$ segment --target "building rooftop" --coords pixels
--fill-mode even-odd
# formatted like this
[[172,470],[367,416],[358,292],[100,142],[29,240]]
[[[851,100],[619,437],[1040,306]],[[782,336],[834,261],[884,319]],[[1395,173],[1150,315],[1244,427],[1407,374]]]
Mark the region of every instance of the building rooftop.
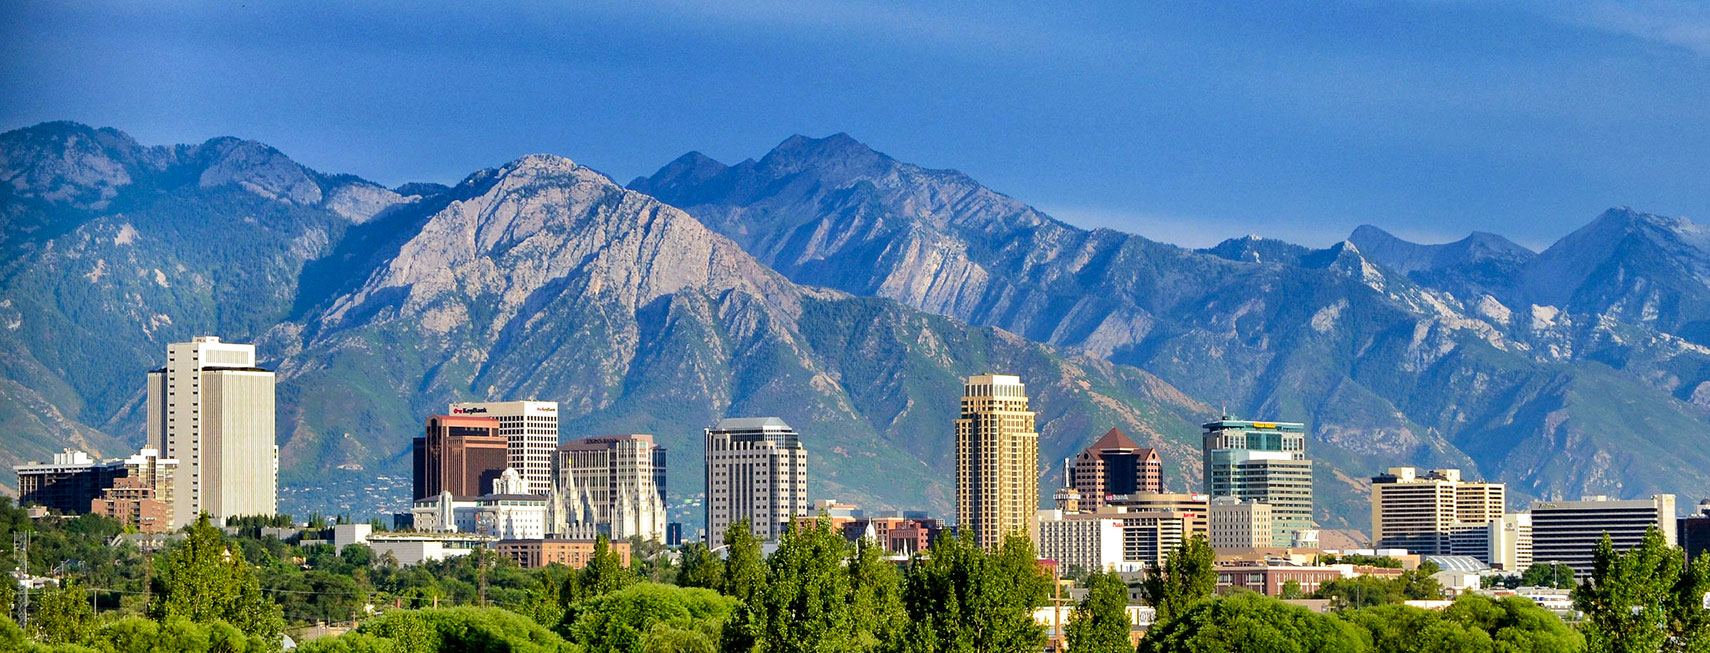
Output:
[[744,417],[742,418],[729,418],[721,419],[713,429],[720,431],[749,431],[773,429],[784,430],[794,430],[785,421],[777,417]]
[[1085,449],[1089,452],[1096,453],[1111,450],[1133,450],[1144,455],[1149,449],[1140,447],[1128,436],[1118,428],[1112,428]]
[[1487,570],[1491,567],[1470,556],[1440,555],[1424,556],[1424,560],[1437,564],[1441,571],[1466,572],[1475,572]]

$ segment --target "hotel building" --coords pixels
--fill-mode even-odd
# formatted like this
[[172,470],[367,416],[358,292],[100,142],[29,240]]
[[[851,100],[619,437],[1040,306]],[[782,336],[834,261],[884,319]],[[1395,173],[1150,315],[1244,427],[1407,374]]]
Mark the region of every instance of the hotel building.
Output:
[[960,418],[955,421],[957,462],[957,512],[959,528],[971,533],[978,545],[987,550],[995,550],[1006,535],[1018,533],[1032,538],[1040,498],[1038,486],[1038,434],[1035,429],[1035,413],[1030,410],[1024,384],[1016,375],[983,375],[968,378],[965,383]]

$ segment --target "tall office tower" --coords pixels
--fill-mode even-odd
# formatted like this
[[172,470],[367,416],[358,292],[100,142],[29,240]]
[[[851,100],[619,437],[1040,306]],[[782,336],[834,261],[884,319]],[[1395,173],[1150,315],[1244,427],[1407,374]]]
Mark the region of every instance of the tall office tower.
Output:
[[457,498],[485,495],[509,464],[508,439],[502,435],[500,421],[496,417],[435,415],[426,420],[424,435],[413,439],[412,447],[414,499],[426,499],[448,491]]
[[1658,494],[1648,499],[1632,500],[1615,500],[1602,496],[1588,497],[1579,501],[1536,501],[1531,504],[1532,538],[1532,559],[1535,564],[1553,563],[1566,564],[1573,568],[1576,578],[1583,580],[1591,575],[1595,551],[1604,534],[1608,534],[1616,551],[1625,551],[1638,546],[1649,527],[1659,528],[1669,546],[1675,545],[1677,536],[1675,498],[1673,494]]
[[1105,504],[1105,497],[1138,493],[1162,493],[1163,489],[1161,460],[1154,449],[1140,447],[1118,428],[1112,428],[1074,458],[1068,468],[1069,486],[1081,493],[1083,509],[1094,510]]
[[725,532],[733,524],[744,518],[749,518],[753,535],[764,541],[774,541],[781,537],[793,518],[807,514],[807,458],[798,433],[781,419],[774,417],[728,418],[704,431],[707,535],[709,547],[722,546]]
[[554,453],[559,443],[558,420],[558,403],[551,401],[507,401],[503,402],[461,402],[450,404],[449,411],[452,416],[482,416],[499,418],[500,432],[507,440],[507,467],[517,470],[524,482],[528,494],[544,496],[551,493],[553,485],[552,465]]
[[173,522],[181,526],[194,522],[199,514],[206,511],[217,523],[236,516],[277,514],[278,449],[275,439],[275,374],[256,366],[254,345],[223,343],[214,336],[198,336],[189,342],[168,344],[166,367],[148,373],[148,447],[177,462]]
[[555,464],[557,489],[554,495],[555,517],[563,514],[565,518],[552,533],[561,536],[579,536],[589,528],[616,541],[634,537],[662,542],[665,537],[666,520],[664,504],[666,476],[666,449],[656,444],[648,433],[583,438],[561,445],[557,450]]
[[1298,423],[1241,421],[1225,414],[1220,420],[1203,425],[1203,471],[1206,494],[1212,497],[1228,496],[1243,500],[1254,500],[1271,506],[1273,529],[1272,546],[1294,546],[1300,532],[1314,530],[1312,511],[1312,465],[1305,455],[1304,424]]
[[1505,496],[1505,484],[1463,481],[1459,469],[1432,470],[1422,474],[1419,469],[1409,466],[1389,468],[1388,473],[1372,477],[1371,510],[1374,540],[1379,548],[1404,548],[1413,553],[1427,555],[1454,555],[1453,534],[1460,532],[1482,531],[1488,523],[1502,518]]
[[983,375],[968,378],[965,383],[960,418],[955,422],[957,451],[957,504],[959,528],[972,533],[977,544],[988,550],[995,550],[1006,535],[1016,532],[1033,538],[1040,498],[1038,486],[1038,435],[1035,429],[1035,413],[1030,411],[1024,384],[1016,375]]

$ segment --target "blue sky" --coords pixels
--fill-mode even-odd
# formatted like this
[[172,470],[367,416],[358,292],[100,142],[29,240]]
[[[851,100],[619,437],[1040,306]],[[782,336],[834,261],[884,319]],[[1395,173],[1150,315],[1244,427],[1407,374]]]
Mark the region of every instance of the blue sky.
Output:
[[223,134],[261,140],[322,171],[354,173],[389,185],[414,180],[453,182],[470,172],[536,151],[563,154],[626,181],[693,149],[728,162],[759,156],[789,135],[846,132],[904,161],[955,169],[1076,224],[1117,228],[1195,247],[1251,232],[1322,247],[1367,222],[1427,243],[1453,240],[1476,228],[1541,248],[1614,205],[1705,220],[1710,207],[1710,10],[1697,2],[1582,2],[1212,3],[1017,4],[574,2],[572,7],[492,8],[480,3],[337,4],[14,2],[0,4],[0,129],[62,118],[123,129],[147,144],[195,142]]

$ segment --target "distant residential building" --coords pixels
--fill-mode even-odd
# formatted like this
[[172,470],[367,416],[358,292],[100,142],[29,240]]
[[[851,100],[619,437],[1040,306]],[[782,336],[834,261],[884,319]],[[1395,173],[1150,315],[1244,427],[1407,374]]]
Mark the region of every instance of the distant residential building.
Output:
[[1139,493],[1160,493],[1164,491],[1161,459],[1154,448],[1140,447],[1118,428],[1112,428],[1076,456],[1068,466],[1069,486],[1080,493],[1082,509],[1094,510],[1103,505],[1106,497]]
[[1136,571],[1141,567],[1137,562],[1129,562],[1125,556],[1124,539],[1125,532],[1123,520],[1114,517],[1080,518],[1055,511],[1040,511],[1038,554],[1040,558],[1055,560],[1062,569],[1076,568],[1088,572],[1119,572]]
[[448,492],[414,502],[412,517],[415,528],[430,532],[454,532],[478,534],[504,539],[545,539],[548,520],[548,496],[526,494],[527,483],[513,470],[508,469],[495,484],[492,493],[474,497],[455,497]]
[[1669,545],[1675,545],[1677,536],[1675,498],[1673,494],[1658,494],[1648,499],[1632,500],[1616,500],[1601,496],[1589,497],[1579,501],[1536,501],[1531,506],[1533,563],[1566,564],[1573,568],[1577,578],[1582,580],[1591,574],[1595,550],[1605,534],[1609,535],[1616,551],[1624,551],[1636,547],[1642,540],[1649,528],[1658,528]]
[[971,533],[977,545],[988,550],[994,550],[1006,535],[1017,533],[1031,537],[1040,498],[1038,483],[1038,434],[1035,427],[1035,413],[1030,410],[1025,387],[1019,377],[1007,375],[983,375],[966,378],[959,419],[955,421],[957,466],[957,515],[959,528]]
[[1710,552],[1710,498],[1701,502],[1698,506],[1698,513],[1679,520],[1678,529],[1679,533],[1677,538],[1680,546],[1684,548],[1690,560],[1695,560],[1699,557]]
[[774,541],[780,538],[793,518],[808,514],[806,454],[797,432],[777,416],[754,418],[726,418],[704,432],[707,540],[709,547],[722,546],[725,532],[732,525],[745,518],[750,521],[753,534],[762,541]]
[[636,536],[646,540],[664,541],[666,537],[666,517],[664,504],[666,485],[666,449],[656,444],[648,433],[583,438],[558,446],[555,459],[556,489],[552,497],[555,515],[553,533],[560,536],[585,539],[604,534],[616,541]]
[[507,441],[507,458],[505,467],[516,470],[525,483],[523,494],[546,496],[552,492],[554,481],[553,475],[554,453],[559,443],[558,403],[554,401],[519,401],[463,402],[449,404],[448,411],[452,416],[474,416],[493,417],[499,419],[499,432]]
[[[578,569],[584,568],[592,560],[596,546],[596,539],[533,539],[529,540],[500,540],[494,547],[500,556],[512,559],[522,568],[531,569],[543,567],[553,564],[559,564]],[[626,567],[630,565],[631,548],[629,541],[613,540],[609,542],[610,550],[620,557],[622,565]]]
[[[1415,466],[1392,467],[1386,473],[1372,478],[1371,511],[1375,546],[1382,548],[1403,548],[1422,555],[1471,555],[1470,550],[1456,551],[1452,541],[1456,533],[1483,532],[1488,524],[1501,518],[1505,502],[1505,484],[1464,481],[1458,469],[1440,469],[1422,473]],[[1485,557],[1484,546],[1478,546],[1478,557]]]
[[1254,500],[1271,506],[1273,529],[1272,546],[1295,546],[1298,531],[1314,529],[1313,512],[1312,464],[1305,454],[1305,427],[1302,423],[1245,421],[1226,415],[1220,419],[1203,425],[1202,459],[1205,491],[1210,497],[1229,496],[1244,500]]
[[1234,497],[1218,497],[1211,500],[1209,508],[1209,537],[1211,545],[1216,549],[1252,549],[1272,546],[1273,523],[1270,506],[1254,500],[1243,501]]
[[435,415],[426,420],[424,434],[412,440],[413,491],[415,499],[424,499],[448,492],[455,496],[472,496],[485,493],[509,465],[509,439],[501,433],[501,425],[498,417],[475,415]]
[[180,525],[192,523],[204,511],[220,524],[230,517],[277,514],[278,449],[275,434],[275,373],[256,366],[255,346],[222,342],[215,336],[198,336],[187,342],[168,344],[166,367],[148,373],[147,446],[178,462],[173,499],[173,521]]

